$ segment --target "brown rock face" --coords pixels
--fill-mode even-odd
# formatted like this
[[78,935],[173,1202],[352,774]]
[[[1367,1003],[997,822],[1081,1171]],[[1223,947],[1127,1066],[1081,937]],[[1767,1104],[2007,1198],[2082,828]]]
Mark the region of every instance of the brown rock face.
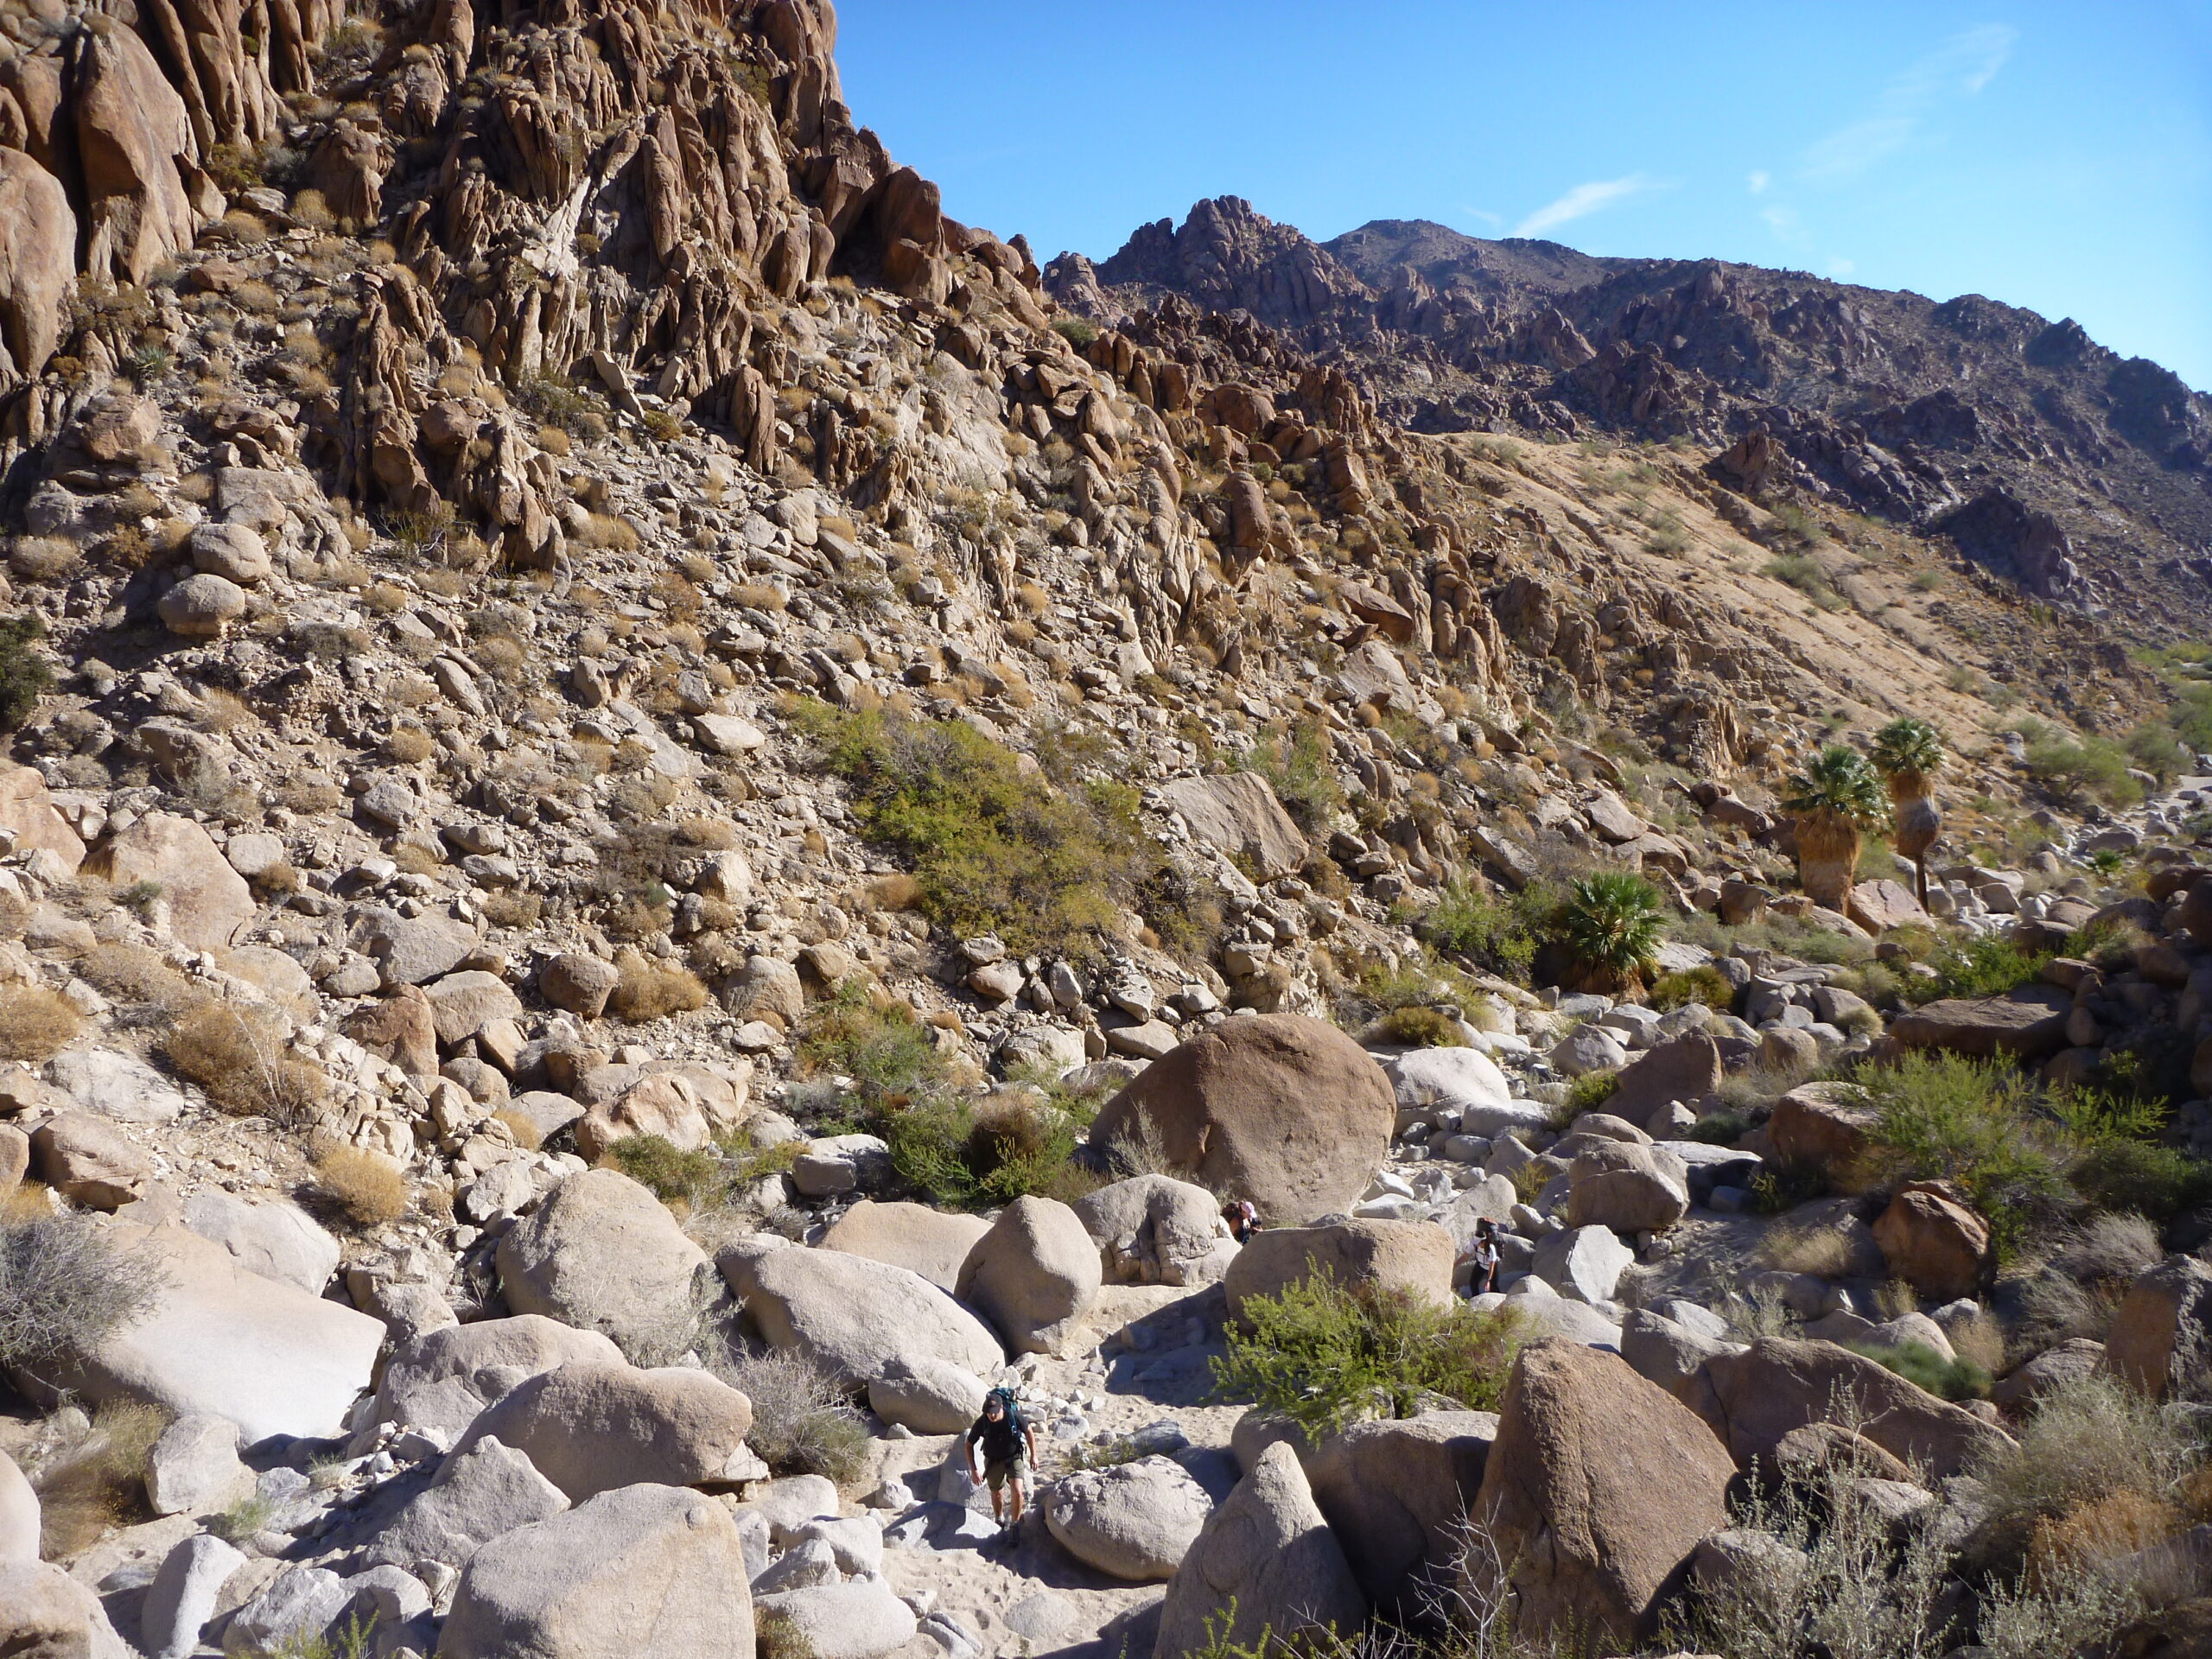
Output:
[[[60,861],[67,874],[73,874],[84,861],[85,845],[54,806],[42,777],[29,766],[0,766],[0,829],[13,834],[16,851],[46,850]],[[5,151],[0,151],[0,172],[4,172]]]
[[2044,1058],[2066,1045],[2065,1025],[2072,1008],[2072,995],[2054,987],[2031,984],[2000,997],[1941,1000],[1901,1015],[1890,1025],[1890,1035],[1904,1046],[1942,1049],[1981,1058],[2003,1054],[2029,1059]]
[[1252,1198],[1269,1222],[1294,1222],[1350,1207],[1385,1156],[1395,1117],[1395,1095],[1382,1070],[1350,1037],[1321,1021],[1290,1014],[1239,1016],[1180,1046],[1150,1067],[1105,1107],[1093,1128],[1092,1142],[1103,1146],[1154,1135],[1174,1166],[1189,1169],[1217,1192]]
[[220,211],[220,197],[200,170],[200,151],[183,103],[139,36],[126,27],[96,23],[85,32],[73,69],[73,107],[77,147],[88,205],[88,269],[122,282],[142,283],[161,261],[192,245],[200,225]]
[[1877,1116],[1871,1110],[1853,1103],[1853,1093],[1847,1085],[1815,1082],[1792,1090],[1777,1102],[1767,1127],[1777,1158],[1784,1161],[1814,1165],[1834,1173],[1849,1171],[1865,1154]]
[[1325,1442],[1304,1461],[1316,1502],[1342,1543],[1351,1567],[1370,1600],[1379,1608],[1409,1611],[1418,1606],[1421,1587],[1446,1581],[1457,1551],[1459,1526],[1479,1489],[1500,1420],[1489,1412],[1438,1412],[1408,1420],[1357,1423]]
[[1261,880],[1270,880],[1296,871],[1308,853],[1305,838],[1281,805],[1266,779],[1249,771],[1214,777],[1181,779],[1162,786],[1161,796],[1185,821],[1198,838],[1224,853],[1246,858]]
[[1704,1422],[1615,1356],[1559,1338],[1546,1338],[1522,1351],[1508,1388],[1480,1490],[1469,1515],[1496,1541],[1502,1568],[1517,1593],[1524,1625],[1533,1632],[1572,1627],[1625,1643],[1649,1633],[1661,1598],[1677,1582],[1699,1541],[1729,1524],[1724,1494],[1736,1471],[1727,1452]]
[[346,1035],[419,1081],[435,1077],[439,1071],[436,1032],[433,1011],[428,996],[416,985],[402,985],[391,997],[347,1015],[342,1028]]
[[1980,1286],[1989,1262],[1989,1227],[1952,1188],[1943,1183],[1914,1183],[1900,1188],[1873,1228],[1891,1273],[1907,1281],[1923,1295],[1946,1300],[1969,1295]]
[[2212,1267],[2187,1256],[2174,1255],[2139,1274],[2121,1304],[2107,1337],[2103,1368],[2157,1397],[2165,1397],[2190,1380],[2212,1374]]
[[0,384],[10,385],[37,374],[59,345],[66,304],[73,289],[76,223],[61,183],[35,161],[16,149],[0,148]]
[[1860,1419],[1858,1433],[1907,1463],[1923,1463],[1937,1478],[1962,1471],[1979,1452],[2008,1443],[2002,1431],[1921,1389],[1875,1362],[1827,1342],[1764,1338],[1742,1352],[1713,1356],[1675,1391],[1721,1439],[1738,1464],[1772,1463],[1778,1446],[1795,1429],[1832,1420],[1839,1399],[1847,1395]]
[[197,823],[171,815],[154,812],[112,836],[96,855],[94,870],[120,890],[149,882],[159,889],[156,903],[167,911],[168,933],[179,943],[193,949],[215,950],[228,947],[236,931],[255,913],[250,889]]
[[1436,1224],[1361,1219],[1310,1227],[1262,1230],[1233,1258],[1224,1282],[1230,1317],[1236,1317],[1246,1297],[1278,1294],[1287,1287],[1319,1274],[1345,1287],[1403,1290],[1440,1305],[1449,1305],[1455,1248],[1451,1234]]

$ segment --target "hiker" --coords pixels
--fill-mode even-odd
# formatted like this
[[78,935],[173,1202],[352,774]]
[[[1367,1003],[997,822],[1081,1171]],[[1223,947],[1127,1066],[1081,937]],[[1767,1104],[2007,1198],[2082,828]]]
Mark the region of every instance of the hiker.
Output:
[[[970,1480],[988,1482],[995,1521],[1001,1524],[1002,1535],[1011,1535],[1021,1520],[1031,1471],[1038,1459],[1033,1426],[1025,1423],[1014,1390],[1001,1386],[989,1390],[982,1412],[966,1435],[965,1447]],[[1011,1517],[1001,1516],[1001,1490],[1011,1485]],[[977,1469],[977,1443],[982,1446],[982,1470]]]
[[1476,1224],[1475,1235],[1465,1258],[1471,1264],[1468,1294],[1471,1297],[1486,1294],[1492,1289],[1499,1265],[1500,1255],[1495,1236],[1494,1224],[1486,1219],[1478,1219]]
[[1224,1206],[1222,1215],[1229,1228],[1232,1238],[1240,1244],[1246,1243],[1261,1226],[1255,1206],[1250,1199],[1233,1200]]

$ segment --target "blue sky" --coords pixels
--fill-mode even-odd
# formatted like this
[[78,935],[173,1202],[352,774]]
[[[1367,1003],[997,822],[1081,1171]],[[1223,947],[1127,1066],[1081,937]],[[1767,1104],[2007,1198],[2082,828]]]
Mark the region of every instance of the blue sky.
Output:
[[2212,4],[2131,0],[2097,4],[1551,3],[1387,0],[1363,7],[1295,0],[1128,0],[1109,6],[985,0],[842,0],[839,55],[849,102],[898,157],[941,183],[948,213],[1007,236],[1026,231],[1041,258],[1069,247],[1103,258],[1142,220],[1182,215],[1197,198],[1232,194],[1323,240],[1376,218],[1429,218],[1475,235],[1538,234],[1598,254],[1726,257],[1945,297],[1970,291],[2082,322],[2100,342],[2166,363],[2196,388],[2212,390]]

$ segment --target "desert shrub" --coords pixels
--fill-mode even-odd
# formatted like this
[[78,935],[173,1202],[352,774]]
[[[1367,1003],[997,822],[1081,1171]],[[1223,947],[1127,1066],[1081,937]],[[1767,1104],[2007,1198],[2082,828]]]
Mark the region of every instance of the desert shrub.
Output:
[[144,1503],[144,1482],[152,1446],[170,1421],[170,1414],[155,1406],[119,1401],[99,1407],[88,1435],[67,1452],[38,1466],[31,1480],[40,1499],[41,1552],[48,1557],[72,1556],[92,1546],[110,1529],[139,1517]]
[[1053,330],[1078,349],[1085,348],[1098,337],[1099,331],[1096,325],[1081,317],[1070,315],[1055,318],[1051,325]]
[[1137,793],[1125,784],[1100,782],[1058,791],[1022,771],[1015,753],[961,721],[920,723],[881,712],[844,714],[810,702],[798,710],[798,723],[818,741],[830,769],[853,785],[855,813],[869,836],[911,860],[930,918],[963,937],[995,932],[1014,950],[1087,957],[1128,909],[1160,860],[1140,823]]
[[615,964],[621,976],[607,1001],[607,1010],[627,1023],[638,1024],[702,1007],[708,1001],[708,991],[697,976],[680,964],[650,957],[639,951],[626,949],[617,955]]
[[719,1162],[709,1151],[682,1149],[662,1135],[642,1133],[616,1141],[607,1150],[601,1160],[647,1188],[665,1204],[689,1210],[696,1197],[720,1173]]
[[2024,952],[2006,938],[1984,934],[1942,950],[1927,964],[1936,972],[1933,979],[1917,976],[1903,982],[1907,1000],[1923,1003],[1940,998],[1998,996],[2034,981],[2050,957],[2049,953]]
[[526,1152],[536,1152],[542,1146],[544,1136],[535,1121],[521,1109],[511,1105],[503,1105],[494,1109],[494,1119],[505,1128],[517,1147]]
[[1845,1343],[1852,1351],[1869,1357],[1929,1393],[1950,1401],[1986,1397],[1993,1380],[1986,1368],[1963,1358],[1948,1358],[1923,1344],[1910,1342],[1893,1346],[1866,1343]]
[[1410,1005],[1387,1011],[1377,1023],[1377,1035],[1383,1041],[1417,1046],[1466,1046],[1468,1039],[1456,1018],[1433,1007]]
[[1319,1274],[1274,1295],[1246,1297],[1241,1318],[1249,1330],[1230,1329],[1225,1354],[1211,1362],[1217,1391],[1228,1400],[1248,1400],[1292,1420],[1315,1443],[1355,1421],[1371,1416],[1401,1418],[1414,1415],[1427,1394],[1442,1394],[1472,1409],[1496,1409],[1520,1340],[1518,1318],[1506,1311],[1481,1312],[1461,1301],[1443,1307],[1402,1289],[1364,1286],[1349,1289]]
[[1326,729],[1317,721],[1305,721],[1289,728],[1271,731],[1238,760],[1239,768],[1264,776],[1288,814],[1307,835],[1323,834],[1345,803],[1330,762],[1330,745]]
[[1764,569],[1764,574],[1799,590],[1824,608],[1829,608],[1840,602],[1824,566],[1810,555],[1789,554],[1773,558]]
[[607,404],[597,392],[577,387],[562,375],[541,374],[524,378],[512,391],[514,403],[540,423],[561,429],[573,437],[590,440],[606,436],[610,426]]
[[1595,987],[1619,988],[1637,986],[1652,964],[1663,936],[1660,896],[1656,888],[1641,876],[1618,872],[1605,872],[1580,878],[1571,884],[1557,919],[1557,936],[1573,954],[1583,981]]
[[816,1005],[797,1048],[803,1075],[839,1074],[852,1078],[865,1103],[909,1096],[931,1090],[944,1083],[949,1073],[929,1029],[903,1001],[877,1007],[861,987],[853,986]]
[[1686,1138],[1700,1143],[1719,1146],[1732,1146],[1753,1127],[1748,1117],[1733,1110],[1720,1110],[1701,1117],[1688,1132]]
[[218,1108],[238,1116],[265,1116],[284,1122],[321,1102],[328,1090],[328,1078],[320,1067],[294,1056],[286,1046],[284,1033],[276,1016],[265,1011],[209,1001],[185,1014],[169,1031],[162,1046],[170,1065],[181,1075],[199,1084]]
[[1827,1172],[1816,1163],[1775,1160],[1766,1162],[1752,1178],[1749,1192],[1754,1212],[1765,1216],[1783,1214],[1826,1194],[1828,1185]]
[[149,1308],[166,1283],[166,1273],[158,1264],[121,1250],[97,1224],[78,1215],[43,1213],[24,1203],[0,1209],[0,1366],[37,1376],[71,1355],[87,1351]]
[[335,1145],[322,1150],[315,1160],[317,1187],[322,1195],[359,1226],[376,1226],[396,1221],[406,1214],[410,1204],[404,1170],[396,1160],[368,1149],[347,1145]]
[[158,952],[141,944],[116,941],[99,943],[75,963],[77,974],[114,1001],[148,1007],[164,1019],[173,1019],[194,1005],[200,995],[187,976],[169,965]]
[[10,985],[0,989],[0,1058],[32,1062],[43,1061],[71,1040],[82,1027],[81,1016],[62,995],[47,987],[34,985]]
[[2135,1212],[2164,1222],[2212,1198],[2212,1163],[2192,1157],[2175,1147],[2138,1138],[2110,1137],[2098,1140],[2082,1154],[2069,1173],[2069,1180],[2084,1201],[2102,1211]]
[[899,1175],[938,1206],[982,1210],[1033,1195],[1069,1202],[1101,1185],[1103,1179],[1077,1160],[1084,1124],[1058,1107],[1020,1090],[1008,1090],[979,1103],[941,1094],[926,1095],[904,1104],[893,1103],[871,1120],[871,1127],[885,1139]]
[[810,1355],[795,1351],[756,1351],[732,1345],[723,1348],[710,1364],[715,1375],[746,1395],[753,1404],[753,1422],[747,1442],[778,1476],[818,1474],[844,1486],[859,1478],[865,1471],[868,1445],[867,1431],[838,1380]]
[[1435,904],[1414,924],[1416,936],[1435,950],[1467,959],[1511,980],[1526,981],[1541,931],[1558,900],[1555,893],[1540,885],[1509,898],[1494,897],[1464,881],[1454,881],[1440,892]]
[[1772,1228],[1761,1240],[1755,1255],[1758,1262],[1769,1268],[1835,1279],[1849,1274],[1853,1251],[1851,1236],[1839,1227],[1815,1227],[1783,1224]]
[[1721,970],[1708,963],[1691,969],[1661,975],[1652,984],[1648,999],[1652,1007],[1669,1012],[1695,1002],[1726,1013],[1732,1005],[1736,988]]
[[2025,765],[2029,774],[2066,799],[2090,798],[2114,808],[2132,805],[2141,800],[2141,788],[2128,774],[2131,758],[2126,751],[2107,739],[2090,737],[2076,744],[2049,733],[2028,743]]
[[1561,1128],[1586,1112],[1599,1111],[1618,1088],[1618,1075],[1612,1070],[1599,1070],[1586,1073],[1572,1080],[1567,1086],[1565,1096],[1556,1111],[1557,1127]]
[[2202,1452],[2185,1412],[2152,1401],[2117,1379],[2094,1375],[2060,1384],[2042,1396],[2012,1441],[1984,1450],[1974,1471],[1986,1489],[1993,1525],[2014,1548],[2025,1549],[2036,1523],[2056,1519],[2122,1492],[2167,1504],[2202,1462]]
[[2051,1224],[2063,1212],[2066,1194],[2059,1149],[2048,1123],[2037,1114],[2035,1090],[2002,1065],[1951,1054],[1915,1052],[1901,1056],[1893,1065],[1862,1071],[1858,1083],[1859,1096],[1878,1116],[1872,1136],[1874,1173],[1891,1179],[1942,1179],[1956,1183],[1990,1224],[1993,1248],[2000,1263],[2013,1256],[2034,1226]]
[[12,731],[21,727],[54,683],[53,671],[35,647],[45,636],[44,626],[35,614],[24,613],[0,620],[0,730]]

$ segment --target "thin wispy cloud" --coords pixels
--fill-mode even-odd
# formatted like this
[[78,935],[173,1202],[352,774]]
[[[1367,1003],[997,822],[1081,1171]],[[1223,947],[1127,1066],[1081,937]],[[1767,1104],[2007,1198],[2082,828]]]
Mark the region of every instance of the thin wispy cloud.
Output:
[[1469,219],[1479,221],[1494,230],[1503,226],[1503,219],[1502,215],[1462,204],[1458,210]]
[[1513,229],[1513,236],[1521,238],[1535,237],[1559,226],[1587,216],[1634,195],[1662,187],[1641,171],[1617,180],[1585,182],[1531,213]]
[[1867,115],[1822,137],[1803,153],[1799,176],[1812,181],[1837,182],[1853,178],[1908,146],[1928,115],[1947,99],[1974,96],[1982,91],[2002,68],[2018,39],[2018,31],[2006,25],[1989,24],[1962,32],[1906,67],[1888,85]]
[[1755,195],[1764,194],[1771,181],[1771,175],[1764,170],[1755,170],[1748,175],[1747,182],[1750,192]]

